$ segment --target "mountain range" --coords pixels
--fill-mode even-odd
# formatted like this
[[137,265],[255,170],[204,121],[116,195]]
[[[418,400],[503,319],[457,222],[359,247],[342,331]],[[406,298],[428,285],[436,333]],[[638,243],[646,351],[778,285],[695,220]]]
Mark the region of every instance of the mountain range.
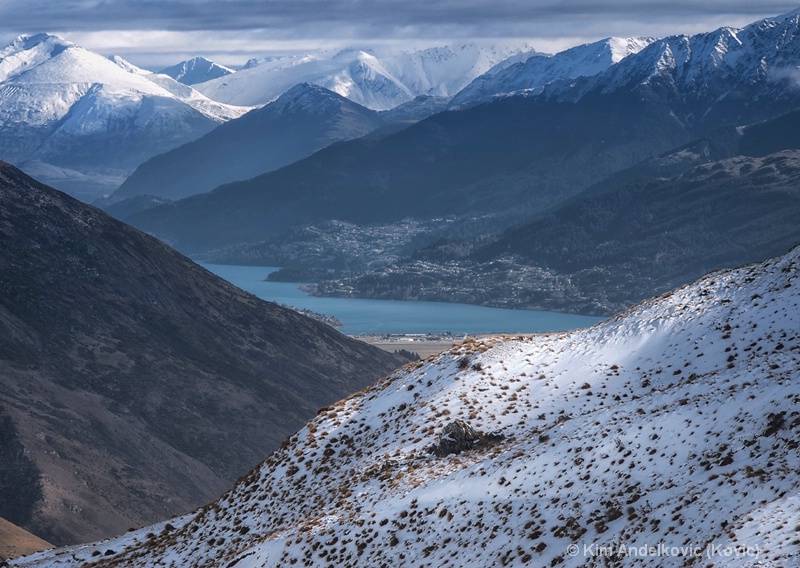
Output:
[[628,56],[637,53],[656,39],[643,37],[641,38],[608,38],[604,40],[571,48],[553,55],[535,54],[525,60],[496,67],[479,76],[455,95],[450,103],[453,108],[486,102],[496,97],[518,94],[535,94],[551,83],[584,77],[593,76],[605,71]]
[[[0,138],[5,142],[0,148],[3,158],[20,166],[38,178],[89,202],[111,194],[143,161],[198,138],[215,127],[252,109],[270,102],[299,83],[311,83],[325,87],[371,109],[387,110],[407,103],[406,114],[413,120],[445,107],[445,102],[430,103],[436,99],[447,99],[477,75],[490,68],[511,63],[532,53],[528,46],[462,45],[378,56],[369,51],[347,50],[334,54],[323,52],[253,61],[237,72],[201,57],[188,60],[154,73],[140,69],[117,56],[106,58],[56,36],[45,33],[19,37],[0,52]],[[244,107],[220,103],[203,96],[199,90],[221,100],[250,100]],[[328,134],[328,139],[339,140],[335,131]],[[309,141],[308,152],[316,149]]]
[[143,568],[156,566],[261,568],[271,566],[660,566],[723,565],[729,567],[796,565],[799,479],[797,451],[800,351],[798,295],[799,248],[773,260],[712,274],[692,284],[643,303],[591,329],[547,335],[468,340],[446,352],[401,369],[367,389],[326,408],[223,496],[190,514],[106,541],[33,555],[10,564],[22,568],[88,565]]
[[800,228],[795,220],[800,212],[800,194],[797,190],[800,161],[799,115],[797,111],[747,127],[723,128],[693,142],[614,174],[535,220],[521,223],[498,235],[470,238],[440,237],[402,260],[365,273],[318,282],[315,291],[320,294],[404,299],[412,289],[417,300],[445,301],[465,288],[458,280],[472,282],[472,303],[528,309],[576,311],[589,314],[610,315],[643,298],[667,291],[717,268],[755,261],[765,255],[775,255],[800,242]]
[[761,20],[739,29],[726,27],[707,33],[673,36],[652,43],[631,58],[625,58],[605,72],[575,83],[554,83],[544,90],[545,97],[562,101],[574,101],[622,91],[635,93],[642,97],[660,99],[669,105],[679,120],[696,129],[722,124],[744,124],[775,117],[795,109],[797,97],[796,65],[800,43],[800,11],[796,10],[781,16]]
[[[299,160],[332,143],[364,136],[382,124],[395,125],[417,121],[446,109],[480,102],[483,94],[510,90],[513,81],[530,89],[532,84],[543,86],[551,81],[595,74],[644,47],[650,40],[613,38],[550,56],[533,52],[525,52],[504,60],[479,77],[451,100],[449,95],[469,77],[496,59],[498,54],[463,45],[457,56],[450,47],[402,54],[391,59],[397,76],[410,93],[425,93],[414,100],[405,102],[372,117],[368,125],[363,118],[370,111],[354,102],[344,103],[344,96],[361,101],[366,95],[354,94],[337,83],[340,78],[329,66],[351,52],[340,53],[317,71],[311,72],[308,67],[323,65],[317,60],[290,65],[282,58],[248,66],[255,71],[239,75],[240,86],[232,76],[207,86],[223,83],[226,89],[245,88],[255,92],[250,99],[229,99],[260,101],[265,92],[278,92],[300,76],[315,82],[296,84],[273,102],[195,141],[145,162],[119,188],[109,201],[146,194],[173,199],[206,192],[226,183],[247,179]],[[293,71],[288,78],[262,85],[256,71],[271,75]],[[287,108],[286,100],[299,97],[302,91],[307,91],[305,104]],[[224,99],[226,95],[198,85],[211,96]],[[321,84],[337,91],[342,100],[332,105],[335,95]],[[509,71],[519,68],[524,70],[512,74],[514,79],[508,79]]]
[[351,339],[331,327],[241,291],[151,237],[117,221],[100,211],[39,183],[8,164],[0,163],[0,346],[0,516],[57,545],[107,537],[184,512],[214,498],[321,408],[371,383],[406,360]]
[[113,190],[145,159],[204,134],[228,119],[238,116],[247,110],[211,101],[196,91],[164,75],[152,75],[118,58],[111,60],[52,35],[21,36],[0,51],[0,153],[3,159],[21,166],[38,177],[88,200]]
[[367,49],[346,49],[332,54],[324,51],[300,55],[270,58],[251,62],[237,73],[196,85],[197,89],[211,99],[241,106],[254,106],[268,103],[296,84],[306,82],[322,86],[372,110],[388,110],[422,95],[452,97],[474,78],[499,65],[509,64],[536,52],[525,43],[504,45],[476,44],[437,47],[411,51],[380,53]]
[[[680,176],[704,163],[739,186],[768,182],[790,212],[793,208],[792,179],[791,160],[784,156],[779,167],[764,157],[769,152],[755,153],[734,141],[744,131],[762,128],[771,132],[773,152],[800,148],[782,124],[800,104],[792,63],[800,58],[800,14],[795,12],[737,29],[725,28],[707,33],[654,40],[608,40],[549,57],[536,55],[486,76],[474,84],[495,86],[457,105],[399,131],[375,132],[364,138],[337,144],[285,168],[188,199],[128,216],[130,222],[190,254],[211,254],[219,260],[248,256],[255,262],[274,264],[275,259],[250,254],[261,243],[276,243],[296,228],[335,220],[364,225],[453,217],[452,231],[485,242],[508,228],[518,229],[494,248],[475,256],[476,272],[488,272],[502,250],[512,256],[512,272],[520,262],[537,266],[570,283],[569,290],[558,285],[543,296],[533,289],[531,299],[517,298],[510,305],[608,314],[649,295],[691,280],[709,269],[729,266],[774,254],[792,244],[797,235],[791,222],[771,223],[768,211],[740,227],[718,215],[699,240],[693,212],[675,218],[669,230],[679,239],[637,237],[629,231],[656,214],[666,220],[681,203]],[[724,183],[698,171],[692,184],[706,184],[702,205],[726,212],[728,220],[746,218],[760,193],[748,190],[746,199],[726,200]],[[589,257],[553,260],[559,250],[600,249],[610,239],[603,262],[582,266],[583,275],[562,272],[564,262],[575,267]],[[580,203],[614,212],[603,232],[593,232],[591,217],[576,216]],[[382,297],[400,297],[417,283],[407,275],[423,273],[414,263]],[[578,60],[595,73],[546,81],[553,66],[565,69]],[[637,203],[651,203],[631,211],[622,206],[631,190],[594,195],[624,183],[636,185]],[[647,189],[654,176],[676,178],[662,183],[661,214],[647,208],[655,204]],[[364,285],[344,286],[345,293],[369,296],[378,278],[368,274]],[[665,264],[643,271],[635,259],[664,258]],[[759,158],[746,167],[734,167],[736,160],[713,166],[712,162],[738,158]],[[619,217],[634,213],[644,215],[637,224],[620,224]],[[513,78],[526,76],[536,79],[526,90]],[[673,165],[648,171],[650,159]],[[428,244],[453,236],[444,233],[430,236]],[[629,264],[618,272],[610,257]],[[715,152],[692,150],[711,143]],[[638,247],[632,257],[620,251]],[[509,277],[501,271],[495,274],[498,281]],[[526,237],[526,225],[538,240]],[[511,91],[491,94],[495,87]],[[715,246],[698,246],[705,239]]]

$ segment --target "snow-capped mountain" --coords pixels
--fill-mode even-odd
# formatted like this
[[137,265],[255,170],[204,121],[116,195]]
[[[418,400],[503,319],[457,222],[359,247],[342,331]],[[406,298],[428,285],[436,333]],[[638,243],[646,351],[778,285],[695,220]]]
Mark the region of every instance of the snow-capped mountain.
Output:
[[457,46],[445,46],[410,52],[402,52],[394,56],[385,58],[386,67],[405,85],[415,94],[445,97],[451,97],[465,87],[472,79],[492,69],[501,69],[538,54],[532,47],[526,44],[513,47],[493,45],[465,44]]
[[194,513],[99,543],[42,553],[10,563],[25,568],[79,566],[97,559],[103,565],[141,568],[158,565],[253,568],[276,566],[607,566],[796,566],[800,517],[800,466],[797,437],[800,426],[800,310],[800,248],[781,258],[711,275],[672,293],[642,303],[620,316],[587,330],[541,336],[469,340],[427,360],[407,366],[371,387],[319,412],[317,417],[220,499]]
[[637,53],[655,40],[647,37],[629,38],[617,38],[613,37],[597,42],[579,46],[560,52],[554,55],[536,54],[523,61],[496,67],[475,79],[455,96],[450,105],[454,107],[484,102],[496,96],[513,94],[521,91],[531,95],[541,91],[544,86],[554,81],[592,76],[604,71],[630,55]]
[[40,34],[33,36],[22,36],[0,51],[0,155],[59,188],[89,198],[94,194],[107,192],[114,188],[140,163],[151,156],[198,137],[223,122],[242,114],[247,110],[215,102],[166,76],[149,74],[119,58],[112,60],[82,48],[57,36]]
[[640,98],[665,100],[675,111],[675,116],[689,126],[715,126],[720,124],[769,118],[793,110],[799,92],[800,76],[797,66],[800,61],[800,9],[787,14],[758,21],[740,29],[725,27],[706,33],[673,36],[657,40],[650,38],[612,38],[570,49],[550,57],[541,56],[481,75],[452,99],[451,108],[484,102],[494,97],[513,94],[540,95],[549,100],[575,102],[589,95],[625,96],[636,92]]
[[533,51],[529,46],[522,44],[515,46],[477,45],[450,46],[407,52],[380,54],[371,50],[349,49],[333,54],[323,51],[297,56],[269,58],[262,61],[253,60],[238,73],[196,85],[197,89],[212,99],[235,105],[257,105],[269,102],[294,85],[303,82],[317,84],[374,110],[389,110],[420,95],[452,96],[477,76],[509,58]]
[[225,183],[248,179],[296,161],[335,142],[357,138],[367,134],[385,123],[380,115],[320,86],[303,83],[293,87],[273,102],[222,125],[200,138],[152,158],[140,165],[112,196],[115,200],[146,194],[173,199],[177,199],[209,191]]
[[187,85],[192,85],[204,82],[234,73],[234,70],[202,57],[196,57],[191,59],[166,68],[157,73],[167,75],[180,82]]
[[591,94],[614,94],[632,92],[651,98],[656,97],[669,103],[686,122],[735,121],[745,106],[754,115],[760,107],[765,118],[793,110],[798,94],[798,64],[800,60],[800,9],[781,16],[761,20],[740,29],[726,27],[707,33],[673,36],[653,42],[639,52],[624,59],[604,72],[571,84],[557,84],[545,90],[546,96],[553,99],[575,101]]
[[372,109],[385,110],[413,98],[414,94],[386,69],[376,56],[366,51],[354,50],[344,50],[329,58],[317,53],[287,60],[277,59],[240,71],[235,74],[197,85],[196,88],[210,98],[231,104],[256,106],[270,102],[295,84],[306,82],[319,85]]

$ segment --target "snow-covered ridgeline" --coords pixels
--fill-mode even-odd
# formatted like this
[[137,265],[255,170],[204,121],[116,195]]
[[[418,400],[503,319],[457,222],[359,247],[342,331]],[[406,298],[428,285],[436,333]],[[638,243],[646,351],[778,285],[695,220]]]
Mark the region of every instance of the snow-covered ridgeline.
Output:
[[[41,121],[59,120],[64,117],[63,109],[68,109],[91,88],[117,93],[126,93],[132,97],[163,97],[184,102],[210,119],[220,122],[240,115],[248,109],[234,107],[210,101],[199,93],[165,76],[156,76],[129,63],[118,57],[107,58],[82,48],[57,36],[40,34],[32,37],[21,36],[0,52],[0,78],[6,94],[0,106],[3,112],[3,124],[29,121],[31,117],[24,112],[21,104],[13,105],[15,95],[21,98],[24,92],[28,102],[35,97],[45,109],[38,115]],[[65,90],[58,90],[59,85],[73,85],[74,97],[64,98]],[[61,105],[57,107],[48,101],[58,101]]]
[[5,160],[20,165],[43,181],[69,191],[68,179],[86,179],[86,186],[97,186],[82,197],[90,199],[93,191],[110,193],[139,163],[152,156],[198,137],[224,122],[241,115],[249,109],[218,103],[165,75],[156,75],[140,69],[117,57],[109,59],[56,36],[40,34],[35,36],[18,38],[0,52],[0,148]]
[[253,62],[237,73],[196,85],[196,88],[212,99],[238,105],[261,105],[273,100],[294,85],[303,82],[314,83],[374,110],[387,110],[409,101],[420,95],[452,96],[476,77],[504,61],[513,62],[511,58],[534,53],[532,48],[525,43],[512,45],[476,45],[447,46],[394,53],[379,53],[372,50],[348,49],[332,54],[324,51],[301,55],[267,59]]
[[746,96],[759,86],[774,89],[787,80],[795,86],[797,82],[797,64],[800,59],[800,11],[796,10],[784,15],[757,21],[740,29],[725,27],[706,33],[672,36],[652,42],[633,56],[625,58],[604,72],[582,81],[567,85],[555,85],[547,94],[551,97],[576,100],[590,92],[610,93],[643,85],[650,85],[679,99],[707,98],[711,100],[733,96]]
[[[317,417],[227,494],[199,512],[107,542],[40,554],[11,564],[17,566],[74,566],[100,558],[115,566],[213,566],[262,567],[281,565],[460,566],[534,565],[603,566],[614,555],[620,566],[691,566],[696,559],[725,566],[788,566],[796,556],[800,467],[796,438],[800,422],[800,292],[800,248],[783,257],[730,271],[716,273],[585,331],[549,335],[470,340],[428,360],[408,366],[367,390],[320,412]],[[463,453],[436,457],[431,450],[441,446],[443,429],[461,420],[482,435]]]
[[725,27],[706,33],[670,36],[662,39],[646,38],[612,38],[572,48],[552,56],[531,57],[527,61],[481,75],[454,97],[451,106],[456,107],[484,102],[495,97],[514,94],[535,95],[543,94],[550,99],[576,101],[590,93],[612,94],[649,86],[668,98],[687,101],[702,100],[716,104],[724,102],[726,98],[746,97],[780,89],[783,82],[796,91],[798,81],[797,64],[800,59],[800,11],[796,10],[780,16],[760,20],[740,29]]
[[187,85],[192,85],[214,79],[234,73],[234,70],[214,62],[202,57],[196,57],[191,59],[163,69],[157,73],[169,76],[177,81]]
[[466,106],[488,101],[495,97],[523,93],[529,95],[540,93],[544,87],[550,83],[582,77],[590,77],[605,71],[626,57],[637,53],[655,40],[652,38],[642,37],[640,38],[610,38],[593,43],[574,47],[553,55],[536,54],[524,60],[493,69],[476,78],[453,98],[451,106],[455,107]]

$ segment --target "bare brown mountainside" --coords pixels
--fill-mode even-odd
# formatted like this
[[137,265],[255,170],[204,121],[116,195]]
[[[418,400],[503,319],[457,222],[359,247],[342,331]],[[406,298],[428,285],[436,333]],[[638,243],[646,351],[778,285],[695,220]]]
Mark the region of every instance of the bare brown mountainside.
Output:
[[322,407],[364,387],[400,364],[397,357],[345,336],[330,327],[239,290],[153,238],[36,181],[10,165],[0,162],[0,455],[0,515],[57,545],[105,537],[191,509],[212,499],[264,457]]
[[0,566],[3,559],[10,559],[47,549],[52,548],[52,545],[19,527],[9,522],[4,519],[0,518]]

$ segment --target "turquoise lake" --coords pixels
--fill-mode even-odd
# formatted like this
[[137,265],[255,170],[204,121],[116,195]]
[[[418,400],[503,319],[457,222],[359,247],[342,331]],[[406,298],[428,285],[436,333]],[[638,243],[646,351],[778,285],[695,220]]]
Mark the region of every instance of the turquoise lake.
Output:
[[210,264],[203,263],[204,267],[240,288],[263,299],[332,316],[344,323],[340,330],[347,335],[389,334],[451,333],[455,335],[491,333],[526,333],[568,330],[592,326],[603,318],[548,312],[504,309],[452,303],[317,297],[304,293],[296,283],[266,282],[266,276],[277,268]]

